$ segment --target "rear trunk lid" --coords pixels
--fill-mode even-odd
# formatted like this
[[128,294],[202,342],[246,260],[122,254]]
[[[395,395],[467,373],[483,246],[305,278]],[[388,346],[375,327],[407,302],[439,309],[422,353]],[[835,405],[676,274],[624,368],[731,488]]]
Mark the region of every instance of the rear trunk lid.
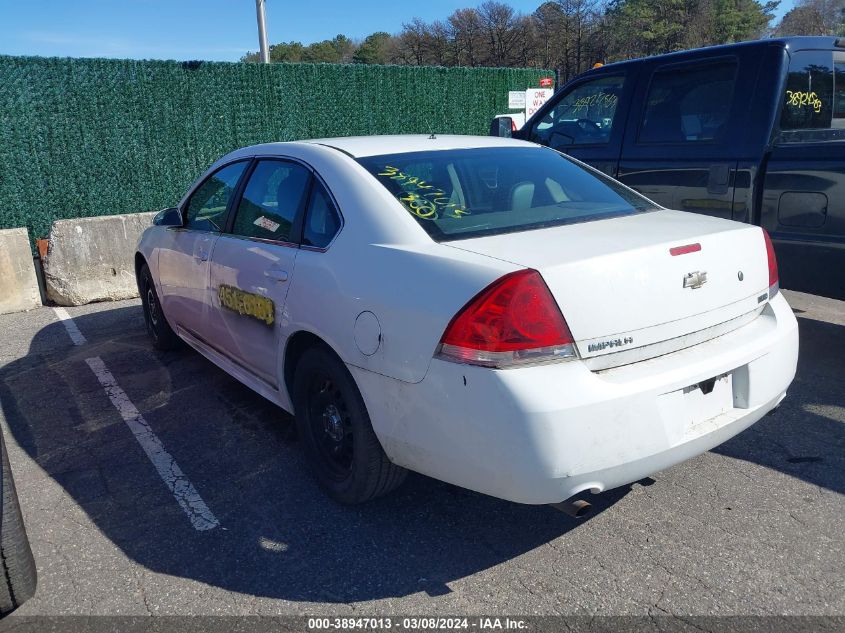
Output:
[[648,346],[667,352],[672,350],[661,342],[675,340],[674,350],[701,340],[702,336],[689,336],[712,328],[719,335],[731,330],[729,321],[741,325],[768,300],[768,266],[764,239],[761,228],[720,219],[675,211],[660,210],[623,217],[543,229],[448,242],[449,246],[485,255],[538,270],[549,287],[570,328],[581,357],[587,359]]

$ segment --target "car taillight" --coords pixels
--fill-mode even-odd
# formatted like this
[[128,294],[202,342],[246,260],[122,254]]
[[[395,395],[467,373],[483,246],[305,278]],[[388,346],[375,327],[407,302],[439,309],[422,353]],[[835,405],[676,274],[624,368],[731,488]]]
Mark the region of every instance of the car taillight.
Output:
[[535,270],[527,269],[508,274],[497,280],[473,298],[452,320],[442,336],[438,355],[449,360],[470,364],[501,368],[525,364],[572,358],[576,356],[574,341],[565,320],[540,274]]
[[777,262],[775,252],[768,232],[764,229],[762,229],[766,245],[769,276],[769,297],[772,298],[779,290],[779,275]]

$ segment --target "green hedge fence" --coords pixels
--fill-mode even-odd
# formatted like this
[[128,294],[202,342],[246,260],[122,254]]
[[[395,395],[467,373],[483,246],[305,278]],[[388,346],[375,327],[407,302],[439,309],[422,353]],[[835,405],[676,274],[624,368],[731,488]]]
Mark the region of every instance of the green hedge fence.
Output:
[[534,87],[551,72],[538,70],[308,64],[259,64],[19,57],[0,56],[0,228],[28,226],[32,238],[45,237],[54,219],[155,210],[176,203],[190,183],[215,159],[234,148],[257,143],[319,137],[399,133],[431,133],[485,134],[493,114],[507,111],[507,91]]

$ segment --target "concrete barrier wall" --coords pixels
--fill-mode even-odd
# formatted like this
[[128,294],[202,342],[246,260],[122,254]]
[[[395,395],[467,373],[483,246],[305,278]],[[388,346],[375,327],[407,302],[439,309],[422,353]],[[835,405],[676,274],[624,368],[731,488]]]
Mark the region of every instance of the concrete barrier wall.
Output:
[[55,221],[51,226],[49,251],[43,261],[47,299],[59,305],[71,306],[100,301],[127,299],[138,296],[134,268],[134,254],[137,243],[143,231],[152,224],[154,212]]
[[27,229],[23,228],[0,230],[0,314],[29,310],[42,306]]

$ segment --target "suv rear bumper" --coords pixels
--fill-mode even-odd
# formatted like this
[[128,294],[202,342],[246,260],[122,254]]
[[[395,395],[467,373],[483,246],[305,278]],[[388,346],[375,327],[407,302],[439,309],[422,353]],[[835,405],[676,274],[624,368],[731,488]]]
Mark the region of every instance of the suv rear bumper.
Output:
[[[419,384],[406,383],[350,366],[364,398],[375,430],[389,458],[401,466],[469,489],[516,502],[537,504],[559,502],[587,489],[598,492],[630,483],[713,448],[750,426],[779,404],[795,374],[798,350],[797,322],[782,294],[777,294],[754,322],[715,339],[654,359],[592,373],[583,362],[573,361],[507,370],[494,370],[434,359],[425,378]],[[709,400],[695,385],[719,377]]]

